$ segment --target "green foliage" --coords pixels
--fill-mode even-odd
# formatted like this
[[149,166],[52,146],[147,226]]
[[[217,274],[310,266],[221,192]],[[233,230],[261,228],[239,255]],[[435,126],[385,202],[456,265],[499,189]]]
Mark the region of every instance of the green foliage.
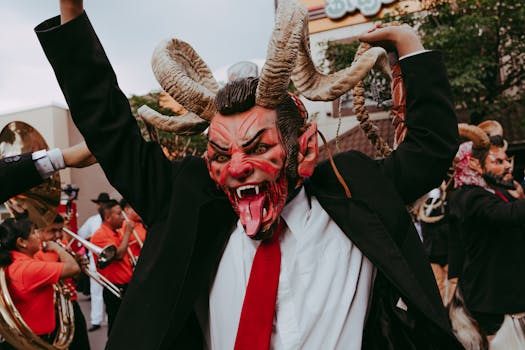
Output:
[[512,103],[521,103],[519,98],[524,87],[525,69],[525,7],[522,0],[457,0],[453,1],[440,1],[424,14],[407,15],[394,18],[417,27],[425,47],[442,51],[446,64],[451,85],[458,107],[469,111],[474,123],[485,117],[492,117]]
[[[350,66],[354,58],[360,42],[356,40],[349,43],[340,43],[331,41],[320,43],[325,55],[324,68],[332,73]],[[365,90],[365,97],[376,101],[378,104],[390,99],[390,82],[387,76],[378,71],[373,71],[367,75],[363,81]]]
[[133,95],[128,99],[130,104],[131,109],[134,116],[137,117],[137,111],[142,105],[146,105],[160,113],[166,115],[173,115],[173,112],[169,109],[161,108],[158,102],[160,97],[160,91],[152,91],[145,95]]
[[[458,108],[467,110],[475,122],[481,118],[495,115],[510,104],[522,102],[525,79],[525,6],[523,0],[437,0],[433,7],[424,12],[394,16],[382,20],[386,22],[394,20],[412,25],[418,30],[425,47],[442,51],[444,56],[452,89]],[[325,56],[331,70],[338,69],[349,65],[353,57],[352,51],[356,44],[345,47],[341,44],[327,42]],[[388,87],[383,85],[381,91]]]
[[345,68],[351,65],[357,51],[359,44],[357,40],[350,43],[340,43],[332,41],[321,43],[324,49],[325,53],[325,64],[328,69],[331,73]]
[[[192,136],[178,136],[165,131],[156,130],[160,145],[167,157],[171,159],[180,159],[187,155],[193,155],[200,156],[205,152],[207,141],[205,135],[200,134]],[[170,116],[175,114],[169,109],[160,107],[159,102],[160,92],[156,91],[153,91],[145,95],[133,95],[128,99],[130,104],[131,110],[140,128],[142,136],[149,141],[151,138],[147,128],[142,120],[138,116],[137,111],[142,105],[146,105],[151,108],[164,115]]]

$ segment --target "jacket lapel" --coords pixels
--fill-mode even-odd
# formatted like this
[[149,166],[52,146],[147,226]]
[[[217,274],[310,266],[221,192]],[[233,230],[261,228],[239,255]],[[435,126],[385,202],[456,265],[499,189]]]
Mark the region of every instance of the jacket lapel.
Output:
[[[172,313],[173,317],[169,333],[166,337],[170,338],[178,335],[189,315],[194,310],[197,297],[203,292],[207,293],[216,271],[221,256],[232,230],[236,217],[226,197],[219,196],[211,199],[200,207],[198,217],[195,235],[191,246],[187,247],[190,251],[187,267],[184,274],[182,288],[178,296],[174,296],[175,300]],[[165,339],[169,342],[172,340]]]
[[335,155],[334,160],[352,194],[352,199],[346,198],[341,186],[328,162],[321,163],[316,167],[309,186],[312,193],[317,196],[320,203],[351,241],[355,243],[361,250],[384,275],[403,295],[408,306],[412,305],[443,329],[450,333],[450,325],[441,301],[431,269],[416,231],[407,211],[402,197],[392,180],[384,174],[381,162],[374,161],[358,152],[351,151]]
[[434,285],[423,285],[420,281],[427,280],[425,276],[421,276],[418,271],[411,268],[410,264],[424,264],[426,260],[423,255],[421,260],[415,261],[409,261],[394,240],[376,213],[363,201],[354,198],[348,199],[342,196],[324,195],[320,193],[315,193],[322,206],[347,236],[369,259],[402,294],[407,297],[406,301],[414,305],[442,328],[449,331],[448,321],[441,306],[432,302],[425,291],[425,288],[433,289]]

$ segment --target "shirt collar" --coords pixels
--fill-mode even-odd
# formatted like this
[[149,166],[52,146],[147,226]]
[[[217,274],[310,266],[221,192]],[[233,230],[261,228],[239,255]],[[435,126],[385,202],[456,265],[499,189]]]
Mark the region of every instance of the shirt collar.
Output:
[[11,256],[13,260],[13,261],[16,260],[33,259],[31,257],[27,255],[16,250],[11,250]]
[[309,215],[311,209],[309,203],[304,187],[302,187],[298,194],[284,207],[281,213],[281,217],[284,219],[291,233],[295,238],[299,240],[301,236],[301,232],[304,232]]
[[113,229],[103,222],[102,221],[101,228],[103,229],[114,234],[118,234],[118,231],[117,230],[113,230]]

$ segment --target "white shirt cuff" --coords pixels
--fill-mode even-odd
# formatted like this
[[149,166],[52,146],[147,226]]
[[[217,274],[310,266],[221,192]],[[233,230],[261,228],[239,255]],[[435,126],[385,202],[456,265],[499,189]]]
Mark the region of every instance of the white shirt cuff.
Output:
[[399,57],[399,61],[400,60],[413,56],[417,55],[431,51],[432,50],[428,50],[424,49],[426,50],[421,50],[413,52],[409,54]]
[[49,178],[52,175],[57,171],[65,168],[65,163],[60,149],[57,148],[49,151],[42,150],[32,153],[32,159],[34,160],[36,169],[40,174],[43,179]]

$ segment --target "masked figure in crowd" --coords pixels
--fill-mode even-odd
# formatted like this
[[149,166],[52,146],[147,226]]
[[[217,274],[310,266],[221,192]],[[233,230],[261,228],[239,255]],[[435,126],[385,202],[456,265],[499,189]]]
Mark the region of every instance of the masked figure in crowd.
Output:
[[[449,197],[449,202],[451,229],[460,240],[462,253],[461,266],[455,266],[453,270],[458,270],[455,275],[459,277],[458,290],[470,315],[476,322],[482,337],[487,337],[491,349],[516,349],[525,347],[524,337],[525,285],[522,279],[516,278],[525,268],[525,257],[522,252],[525,242],[524,228],[525,220],[525,201],[516,199],[504,193],[509,190],[514,190],[514,182],[512,176],[512,164],[505,151],[505,142],[501,136],[489,136],[479,127],[468,125],[460,125],[461,134],[472,140],[462,144],[456,156],[456,167],[454,175],[454,184],[455,190]],[[458,337],[468,340],[475,336],[462,334]],[[452,317],[453,323],[457,320]]]
[[362,41],[383,43],[397,50],[407,91],[407,138],[388,158],[376,162],[355,151],[336,155],[333,166],[327,162],[316,165],[318,151],[316,125],[307,123],[304,105],[287,91],[292,73],[295,86],[310,99],[333,100],[354,86],[385,51],[376,46],[362,56],[361,64],[329,77],[315,71],[306,47],[307,10],[304,6],[289,0],[279,2],[276,25],[262,77],[235,80],[220,90],[206,65],[189,45],[175,39],[160,45],[154,56],[154,70],[165,90],[189,111],[172,130],[189,133],[209,127],[206,159],[189,157],[170,163],[157,145],[143,141],[124,94],[119,89],[112,68],[79,1],[61,1],[61,16],[42,23],[35,29],[65,94],[75,122],[115,188],[127,199],[149,228],[147,240],[110,336],[108,349],[198,349],[206,346],[212,349],[321,349],[452,349],[460,347],[453,336],[429,265],[405,205],[439,185],[458,147],[456,120],[446,74],[439,53],[425,51],[413,30],[405,26],[380,28],[361,36]]

